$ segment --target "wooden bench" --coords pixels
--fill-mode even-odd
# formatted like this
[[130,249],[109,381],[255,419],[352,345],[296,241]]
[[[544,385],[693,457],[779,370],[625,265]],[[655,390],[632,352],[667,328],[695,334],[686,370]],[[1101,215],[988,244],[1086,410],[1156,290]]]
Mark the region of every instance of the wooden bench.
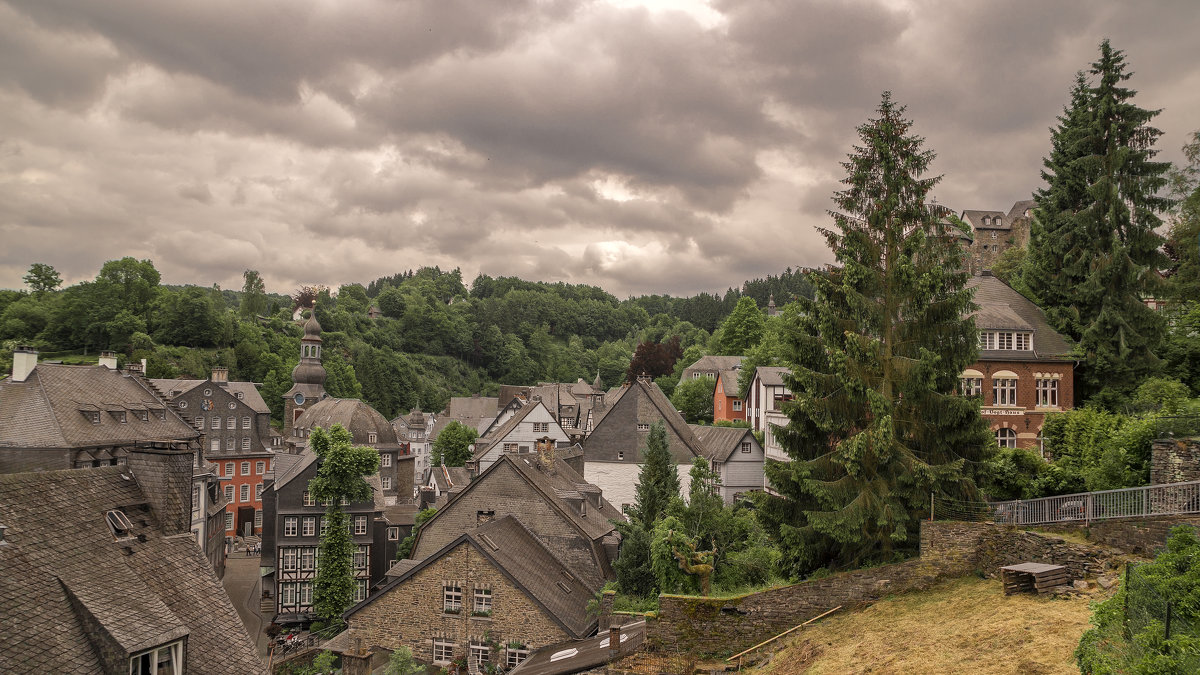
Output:
[[1072,580],[1069,570],[1063,566],[1038,563],[1022,563],[1020,564],[1001,567],[1001,573],[1005,596],[1020,592],[1030,592],[1045,593],[1058,586],[1069,584]]

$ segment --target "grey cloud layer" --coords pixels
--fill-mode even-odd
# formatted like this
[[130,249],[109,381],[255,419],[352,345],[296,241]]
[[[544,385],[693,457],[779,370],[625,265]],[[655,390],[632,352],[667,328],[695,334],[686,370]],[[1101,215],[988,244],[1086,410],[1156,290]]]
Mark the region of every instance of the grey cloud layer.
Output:
[[616,293],[712,291],[791,266],[826,263],[830,256],[817,232],[841,174],[839,164],[884,89],[892,89],[938,154],[939,200],[955,208],[1006,208],[1039,185],[1040,160],[1075,70],[1086,68],[1103,36],[1129,53],[1142,106],[1163,107],[1164,157],[1175,159],[1187,133],[1200,126],[1199,12],[1189,3],[964,3],[947,0],[814,1],[722,0],[711,4],[722,18],[713,26],[683,12],[611,6],[601,2],[385,2],[380,0],[175,3],[123,0],[101,3],[31,0],[0,2],[0,239],[0,286],[16,287],[31,261],[50,262],[72,281],[92,275],[104,260],[125,255],[154,258],[167,281],[239,286],[241,269],[258,268],[273,290],[286,291],[301,283],[359,282],[425,264],[551,280],[597,283]]

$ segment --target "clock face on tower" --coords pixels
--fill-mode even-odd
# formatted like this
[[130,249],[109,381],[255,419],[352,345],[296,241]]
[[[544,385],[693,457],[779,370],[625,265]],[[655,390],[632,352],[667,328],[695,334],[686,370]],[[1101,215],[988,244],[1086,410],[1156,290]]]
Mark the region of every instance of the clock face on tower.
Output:
[[299,392],[294,395],[294,401],[296,405],[303,405],[305,400],[304,394]]

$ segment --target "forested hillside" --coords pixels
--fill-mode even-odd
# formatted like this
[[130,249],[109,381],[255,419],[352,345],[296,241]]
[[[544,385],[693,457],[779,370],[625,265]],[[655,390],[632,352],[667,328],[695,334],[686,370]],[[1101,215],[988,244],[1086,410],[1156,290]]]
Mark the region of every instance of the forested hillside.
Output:
[[[126,258],[105,263],[95,279],[64,288],[55,269],[36,263],[25,278],[29,289],[0,291],[0,357],[7,365],[16,344],[38,347],[44,360],[91,361],[100,349],[113,349],[125,360],[146,359],[150,377],[204,377],[217,365],[229,367],[231,378],[261,382],[264,396],[278,416],[282,393],[290,387],[290,372],[298,361],[300,328],[292,319],[295,308],[314,311],[323,328],[323,362],[329,374],[327,388],[334,396],[360,396],[389,417],[414,408],[441,410],[451,396],[496,392],[500,383],[529,384],[540,381],[602,380],[607,388],[623,381],[639,342],[659,343],[678,336],[682,356],[660,381],[669,392],[684,365],[708,353],[725,353],[720,327],[741,297],[750,297],[763,309],[771,295],[780,306],[796,296],[811,296],[811,287],[799,270],[747,281],[740,288],[683,298],[655,294],[620,300],[597,286],[526,281],[515,277],[478,276],[468,287],[459,272],[427,267],[340,288],[304,287],[287,294],[268,291],[258,273],[248,269],[241,291],[212,287],[163,285],[152,261]],[[380,311],[374,320],[367,314],[373,306]]]

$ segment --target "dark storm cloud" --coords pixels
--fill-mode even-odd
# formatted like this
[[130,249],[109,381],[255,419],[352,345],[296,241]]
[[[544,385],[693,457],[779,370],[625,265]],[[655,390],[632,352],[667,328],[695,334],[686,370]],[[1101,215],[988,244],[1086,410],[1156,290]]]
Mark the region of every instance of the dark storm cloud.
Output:
[[287,291],[301,283],[360,282],[426,264],[477,272],[600,284],[614,293],[722,291],[748,278],[831,260],[820,234],[856,130],[890,88],[938,156],[932,170],[945,176],[934,194],[951,208],[1006,208],[1038,187],[1041,158],[1075,72],[1088,67],[1105,35],[1128,54],[1140,105],[1162,108],[1163,157],[1174,161],[1200,110],[1200,16],[1191,2],[959,2],[948,0],[719,0],[684,11],[664,11],[674,0],[471,2],[467,0],[171,3],[137,2],[0,1],[0,286],[16,286],[31,261],[50,262],[71,281],[93,276],[105,260],[126,255],[153,258],[167,281],[240,286],[242,269],[260,269],[272,290]]

